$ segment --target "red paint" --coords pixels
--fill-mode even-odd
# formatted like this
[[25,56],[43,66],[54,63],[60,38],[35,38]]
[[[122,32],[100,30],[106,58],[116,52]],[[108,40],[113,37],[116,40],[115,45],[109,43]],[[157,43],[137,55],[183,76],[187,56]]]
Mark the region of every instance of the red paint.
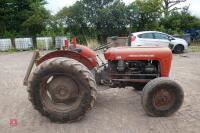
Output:
[[15,119],[10,119],[10,124],[9,122],[10,126],[17,126],[17,120]]
[[73,48],[76,48],[77,47],[77,43],[76,38],[75,36],[72,40]]
[[76,45],[78,46],[76,47],[81,49],[81,52],[79,53],[68,50],[60,50],[52,52],[49,53],[40,58],[37,62],[37,65],[41,64],[43,62],[49,59],[59,57],[64,57],[71,58],[78,61],[83,64],[89,69],[91,70],[92,69],[97,65],[96,53],[90,49],[85,46],[80,45]]
[[69,48],[69,41],[67,40],[65,40],[65,47],[68,48]]
[[96,52],[85,46],[81,45],[77,45],[77,48],[80,48],[81,50],[80,54],[85,57],[92,61],[94,65],[95,64],[96,66],[97,61],[96,56]]
[[155,60],[159,61],[161,66],[160,65],[161,71],[161,77],[168,77],[169,75],[170,70],[171,66],[172,54],[171,50],[169,48],[161,47],[125,47],[118,47],[116,48],[111,48],[107,50],[104,54],[106,60],[111,60],[109,61],[116,60]]

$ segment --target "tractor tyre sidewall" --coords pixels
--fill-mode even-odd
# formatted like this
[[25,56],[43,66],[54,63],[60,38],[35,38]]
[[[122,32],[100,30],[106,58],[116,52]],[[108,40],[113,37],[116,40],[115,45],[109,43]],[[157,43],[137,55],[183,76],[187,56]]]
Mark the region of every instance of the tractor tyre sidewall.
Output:
[[[72,59],[59,57],[60,58],[56,58],[48,60],[39,65],[33,73],[29,81],[28,89],[29,95],[29,99],[32,103],[34,108],[39,111],[42,115],[47,116],[51,121],[56,122],[70,122],[78,120],[80,120],[88,110],[92,108],[93,105],[96,98],[96,83],[91,72],[83,65],[77,61]],[[65,73],[69,75],[73,76],[73,78],[76,78],[76,82],[79,83],[79,87],[82,86],[82,87],[78,89],[84,89],[84,95],[79,106],[75,109],[69,112],[63,112],[65,113],[57,112],[47,109],[43,103],[42,102],[40,91],[40,85],[42,78],[51,73]]]
[[[174,81],[173,81],[168,78],[157,78],[151,81],[144,87],[143,91],[142,100],[142,104],[145,111],[148,115],[156,117],[162,117],[169,116],[176,112],[181,106],[183,102],[184,96],[183,90],[182,90],[181,86]],[[175,96],[175,99],[173,105],[169,108],[165,110],[160,110],[155,107],[153,103],[153,99],[154,93],[159,89],[163,87],[163,88],[167,88],[171,91],[174,92]]]

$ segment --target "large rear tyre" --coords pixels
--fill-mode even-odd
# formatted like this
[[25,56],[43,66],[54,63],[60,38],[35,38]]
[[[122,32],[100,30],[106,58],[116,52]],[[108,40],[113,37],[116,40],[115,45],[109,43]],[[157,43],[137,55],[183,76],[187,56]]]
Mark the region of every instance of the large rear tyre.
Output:
[[72,59],[59,57],[59,58],[50,59],[39,65],[33,73],[29,81],[28,88],[29,98],[33,105],[35,109],[39,111],[43,115],[48,117],[51,121],[58,122],[68,122],[75,121],[81,119],[88,110],[92,108],[96,99],[96,93],[97,95],[96,87],[96,83],[92,74],[84,65],[77,61]]
[[147,83],[143,90],[142,103],[142,104],[145,111],[148,115],[153,116],[160,117],[169,116],[177,111],[181,106],[183,102],[184,98],[184,93],[180,85],[175,82],[176,81],[171,80],[168,78],[157,78]]

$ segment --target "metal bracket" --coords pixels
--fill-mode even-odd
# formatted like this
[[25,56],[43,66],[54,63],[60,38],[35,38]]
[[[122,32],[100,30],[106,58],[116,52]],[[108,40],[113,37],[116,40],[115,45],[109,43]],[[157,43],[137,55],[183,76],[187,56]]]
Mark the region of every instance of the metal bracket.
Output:
[[34,50],[33,55],[30,62],[27,70],[26,73],[23,83],[24,86],[28,86],[28,80],[31,72],[34,64],[37,59],[38,59],[39,55],[39,51],[35,51]]

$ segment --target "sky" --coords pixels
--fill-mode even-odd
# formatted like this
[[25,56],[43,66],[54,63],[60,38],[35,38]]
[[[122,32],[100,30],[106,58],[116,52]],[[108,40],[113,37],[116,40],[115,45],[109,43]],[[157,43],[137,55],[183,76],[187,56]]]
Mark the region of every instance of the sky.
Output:
[[[64,7],[67,6],[73,5],[77,0],[47,0],[48,4],[46,6],[47,9],[51,11],[52,14],[55,14]],[[189,9],[192,15],[194,15],[200,17],[200,0],[187,0],[187,1],[178,5],[178,7],[181,7],[185,6],[190,5],[190,8]],[[129,4],[135,0],[122,0],[127,4]]]

